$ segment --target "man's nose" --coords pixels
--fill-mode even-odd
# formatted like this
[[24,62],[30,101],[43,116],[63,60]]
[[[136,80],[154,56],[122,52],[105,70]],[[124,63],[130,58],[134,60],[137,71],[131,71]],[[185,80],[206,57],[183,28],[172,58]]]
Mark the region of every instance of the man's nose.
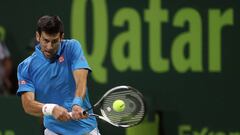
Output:
[[48,42],[46,48],[48,50],[52,50],[53,49],[53,45],[52,42]]

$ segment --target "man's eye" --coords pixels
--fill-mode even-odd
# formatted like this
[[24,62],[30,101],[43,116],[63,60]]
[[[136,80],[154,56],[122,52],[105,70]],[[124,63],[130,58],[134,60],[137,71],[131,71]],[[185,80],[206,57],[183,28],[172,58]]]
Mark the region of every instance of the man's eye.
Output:
[[53,40],[52,43],[57,43],[57,40]]

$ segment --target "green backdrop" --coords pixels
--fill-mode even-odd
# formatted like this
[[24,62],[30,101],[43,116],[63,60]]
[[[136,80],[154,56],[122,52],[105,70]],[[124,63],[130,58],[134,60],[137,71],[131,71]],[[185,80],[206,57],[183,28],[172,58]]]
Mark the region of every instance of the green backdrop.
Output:
[[[65,26],[65,38],[77,38],[82,44],[87,58],[93,70],[88,84],[90,88],[90,92],[93,103],[107,90],[118,85],[130,85],[139,89],[144,95],[147,101],[148,107],[148,114],[147,121],[151,122],[155,120],[154,114],[160,115],[159,133],[170,135],[236,135],[240,134],[239,121],[240,110],[238,106],[239,102],[239,81],[238,77],[240,72],[239,52],[240,18],[239,1],[234,1],[214,0],[210,1],[206,0],[191,1],[187,0],[121,0],[50,0],[34,1],[28,0],[23,2],[10,0],[6,1],[1,0],[0,5],[0,28],[5,29],[6,43],[12,53],[12,57],[15,63],[16,68],[19,62],[28,56],[35,35],[35,25],[39,16],[47,14],[59,15],[63,19]],[[125,130],[113,127],[100,121],[100,126],[103,134],[125,134]],[[10,129],[19,130],[28,130],[23,128],[18,128],[17,123]],[[10,119],[7,119],[3,121],[1,118],[0,126]],[[9,128],[1,126],[0,131],[4,131]],[[7,101],[1,101],[1,107],[5,105]],[[26,117],[22,112],[19,117]],[[28,125],[28,121],[21,124]]]

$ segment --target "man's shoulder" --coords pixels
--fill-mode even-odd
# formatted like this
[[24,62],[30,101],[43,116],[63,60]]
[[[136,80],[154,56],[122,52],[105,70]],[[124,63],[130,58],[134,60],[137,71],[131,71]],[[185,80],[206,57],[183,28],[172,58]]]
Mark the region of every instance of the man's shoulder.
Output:
[[79,45],[80,43],[78,40],[74,39],[64,39],[63,42],[64,45]]
[[61,47],[65,48],[69,48],[66,50],[74,50],[79,49],[79,46],[81,49],[81,44],[78,40],[74,39],[64,39],[63,42],[63,46]]
[[33,54],[24,59],[18,66],[19,68],[22,67],[27,67],[32,63],[33,59],[37,58],[36,57],[36,55],[34,52]]
[[68,43],[80,42],[76,39],[72,38],[73,39],[64,39],[63,42],[70,42]]

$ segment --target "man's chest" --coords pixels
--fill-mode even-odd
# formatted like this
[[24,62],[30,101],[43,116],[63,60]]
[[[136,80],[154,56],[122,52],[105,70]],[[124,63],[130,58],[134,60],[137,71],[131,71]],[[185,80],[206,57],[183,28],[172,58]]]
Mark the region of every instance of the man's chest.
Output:
[[46,62],[42,61],[37,64],[34,65],[31,69],[31,74],[33,83],[37,88],[41,89],[41,87],[42,85],[50,87],[56,87],[61,86],[68,83],[68,81],[72,76],[71,68],[70,67],[66,60],[65,61],[63,57],[59,57],[58,60],[57,60],[53,62]]

